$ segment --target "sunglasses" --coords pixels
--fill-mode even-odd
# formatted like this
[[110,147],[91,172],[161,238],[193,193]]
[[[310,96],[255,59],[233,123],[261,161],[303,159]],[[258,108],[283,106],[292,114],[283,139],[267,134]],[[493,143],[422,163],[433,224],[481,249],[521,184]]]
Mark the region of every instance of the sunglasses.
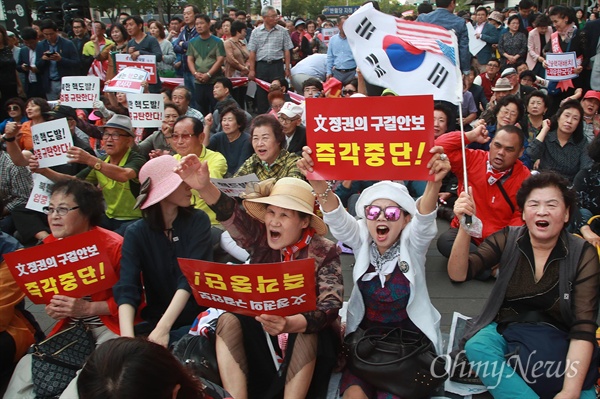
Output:
[[7,107],[8,111],[16,111],[20,110],[20,107],[17,105],[8,105]]
[[356,91],[350,89],[348,90],[344,89],[343,91],[342,89],[342,94],[345,95],[352,95],[356,93]]
[[383,208],[379,206],[373,205],[366,205],[364,209],[365,209],[365,215],[366,219],[371,220],[377,220],[383,211],[386,220],[391,221],[397,221],[400,217],[404,211],[403,209],[397,206],[390,206]]

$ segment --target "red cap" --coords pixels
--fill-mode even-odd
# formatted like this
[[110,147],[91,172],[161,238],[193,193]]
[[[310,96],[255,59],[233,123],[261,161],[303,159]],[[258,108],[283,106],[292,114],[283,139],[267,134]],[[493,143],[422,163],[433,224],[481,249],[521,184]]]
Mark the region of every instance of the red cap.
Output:
[[592,98],[597,100],[600,101],[600,92],[592,90],[588,90],[590,91],[587,91],[583,98],[586,99]]

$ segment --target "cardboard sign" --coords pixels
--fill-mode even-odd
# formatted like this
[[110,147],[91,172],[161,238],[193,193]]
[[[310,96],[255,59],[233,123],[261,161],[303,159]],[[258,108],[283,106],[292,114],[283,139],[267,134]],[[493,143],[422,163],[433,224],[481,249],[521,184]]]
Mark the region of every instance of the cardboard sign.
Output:
[[98,77],[94,76],[70,76],[68,77],[63,77],[61,81],[61,90],[60,99],[61,105],[66,105],[75,108],[93,108],[93,103],[99,99],[100,87],[100,82]]
[[108,255],[104,248],[97,229],[50,243],[10,253],[3,255],[12,275],[23,291],[34,304],[48,304],[54,295],[62,295],[79,298],[86,296],[111,288],[118,280]]
[[156,55],[141,55],[134,61],[129,54],[116,54],[115,58],[116,62],[117,70],[119,72],[125,68],[129,67],[133,67],[146,70],[149,74],[148,79],[149,84],[157,84]]
[[574,78],[578,76],[574,71],[577,66],[577,58],[575,52],[569,52],[565,53],[546,53],[546,60],[548,67],[546,70],[546,79],[550,81],[559,81]]
[[234,178],[222,179],[211,178],[211,182],[222,192],[231,197],[238,197],[246,191],[246,185],[261,182],[256,175],[253,173],[251,174]]
[[105,87],[104,92],[120,92],[138,94],[143,92],[142,82],[148,79],[148,72],[142,69],[130,67],[128,67],[119,72]]
[[25,208],[39,212],[43,212],[43,208],[49,205],[50,193],[54,182],[42,175],[37,173],[32,174],[33,182],[33,188],[30,194],[30,196]]
[[128,108],[133,127],[161,127],[164,116],[164,100],[162,94],[149,94],[131,94],[127,96]]
[[415,96],[353,98],[309,98],[306,102],[306,120],[307,142],[313,152],[314,172],[308,175],[308,179],[323,180],[427,180],[432,179],[426,166],[432,155],[428,152],[433,145],[433,97],[429,95]]
[[261,264],[228,265],[198,260],[178,258],[180,268],[189,283],[196,301],[202,306],[213,307],[236,313],[252,316],[267,314],[285,316],[316,310],[315,273],[314,258],[279,263]]
[[322,28],[321,32],[323,36],[323,42],[326,44],[328,44],[331,38],[332,37],[340,32],[338,28]]
[[59,119],[33,125],[31,129],[32,130],[33,152],[39,162],[39,167],[44,168],[66,164],[68,160],[67,155],[67,151],[73,144],[73,140],[66,117]]

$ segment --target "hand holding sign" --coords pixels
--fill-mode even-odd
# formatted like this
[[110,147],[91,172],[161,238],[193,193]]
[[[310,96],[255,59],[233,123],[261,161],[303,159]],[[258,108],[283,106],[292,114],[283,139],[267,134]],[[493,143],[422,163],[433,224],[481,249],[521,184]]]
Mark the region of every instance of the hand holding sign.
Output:
[[74,298],[62,295],[54,295],[49,304],[45,308],[47,314],[55,320],[60,320],[68,317],[75,318],[80,318],[90,316],[97,313],[92,312],[93,303],[79,298]]

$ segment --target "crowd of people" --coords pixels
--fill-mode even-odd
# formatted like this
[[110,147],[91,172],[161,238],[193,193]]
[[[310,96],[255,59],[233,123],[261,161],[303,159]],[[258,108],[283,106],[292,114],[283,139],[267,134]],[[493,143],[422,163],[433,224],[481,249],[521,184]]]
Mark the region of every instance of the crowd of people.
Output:
[[[462,343],[468,361],[503,364],[502,374],[478,376],[495,398],[596,397],[586,375],[598,366],[596,337],[600,275],[600,207],[596,193],[600,192],[600,91],[594,91],[594,62],[600,31],[597,12],[557,5],[541,12],[531,0],[521,0],[515,8],[477,7],[474,13],[456,12],[456,0],[437,0],[435,10],[429,2],[420,3],[417,14],[403,13],[399,18],[438,25],[457,33],[463,90],[462,121],[455,105],[437,101],[434,108],[434,147],[430,150],[429,181],[331,181],[307,179],[314,166],[313,149],[307,146],[304,98],[339,97],[396,96],[395,92],[364,80],[343,28],[348,16],[286,19],[272,6],[264,6],[257,21],[240,9],[214,20],[192,4],[182,7],[182,16],[164,22],[122,13],[113,25],[76,17],[65,32],[52,20],[36,21],[16,34],[0,26],[0,287],[0,376],[7,385],[5,398],[36,398],[36,385],[27,348],[44,335],[23,304],[24,295],[7,270],[4,254],[93,231],[101,237],[119,281],[111,288],[82,299],[56,294],[44,310],[57,322],[50,336],[80,321],[89,327],[97,347],[79,374],[64,388],[61,398],[83,398],[155,396],[181,398],[325,398],[332,370],[342,370],[339,394],[345,398],[398,398],[337,361],[345,336],[361,329],[393,327],[419,334],[439,356],[443,353],[439,314],[429,297],[425,275],[426,252],[437,233],[436,217],[451,223],[437,240],[438,251],[448,259],[448,277],[455,282],[496,279],[490,299],[465,335]],[[222,387],[194,376],[167,351],[190,331],[197,316],[207,309],[197,304],[176,258],[239,263],[269,263],[311,258],[315,261],[316,310],[290,316],[223,314],[217,319],[214,343]],[[59,103],[63,76],[98,76],[103,86],[117,75],[116,55],[156,56],[157,84],[144,84],[146,93],[163,94],[164,116],[159,129],[132,128],[126,93],[102,92],[93,109],[76,109]],[[519,325],[549,325],[563,334],[562,361],[575,365],[575,373],[557,377],[552,383],[536,385],[507,365],[509,335],[524,335]],[[65,117],[73,140],[65,166],[41,167],[33,151],[32,126]],[[546,79],[547,53],[574,52],[578,60],[575,75],[563,89]],[[225,195],[209,179],[252,175],[260,179],[238,200]],[[35,172],[54,182],[44,213],[27,209]],[[344,328],[338,323],[345,293],[339,252],[353,253],[355,260]],[[478,54],[469,53],[469,39],[485,42]],[[338,32],[329,38],[322,30],[336,27]],[[260,79],[267,87],[248,88]],[[275,366],[271,357],[279,358],[284,366]],[[474,35],[469,38],[467,24],[472,24]]]

